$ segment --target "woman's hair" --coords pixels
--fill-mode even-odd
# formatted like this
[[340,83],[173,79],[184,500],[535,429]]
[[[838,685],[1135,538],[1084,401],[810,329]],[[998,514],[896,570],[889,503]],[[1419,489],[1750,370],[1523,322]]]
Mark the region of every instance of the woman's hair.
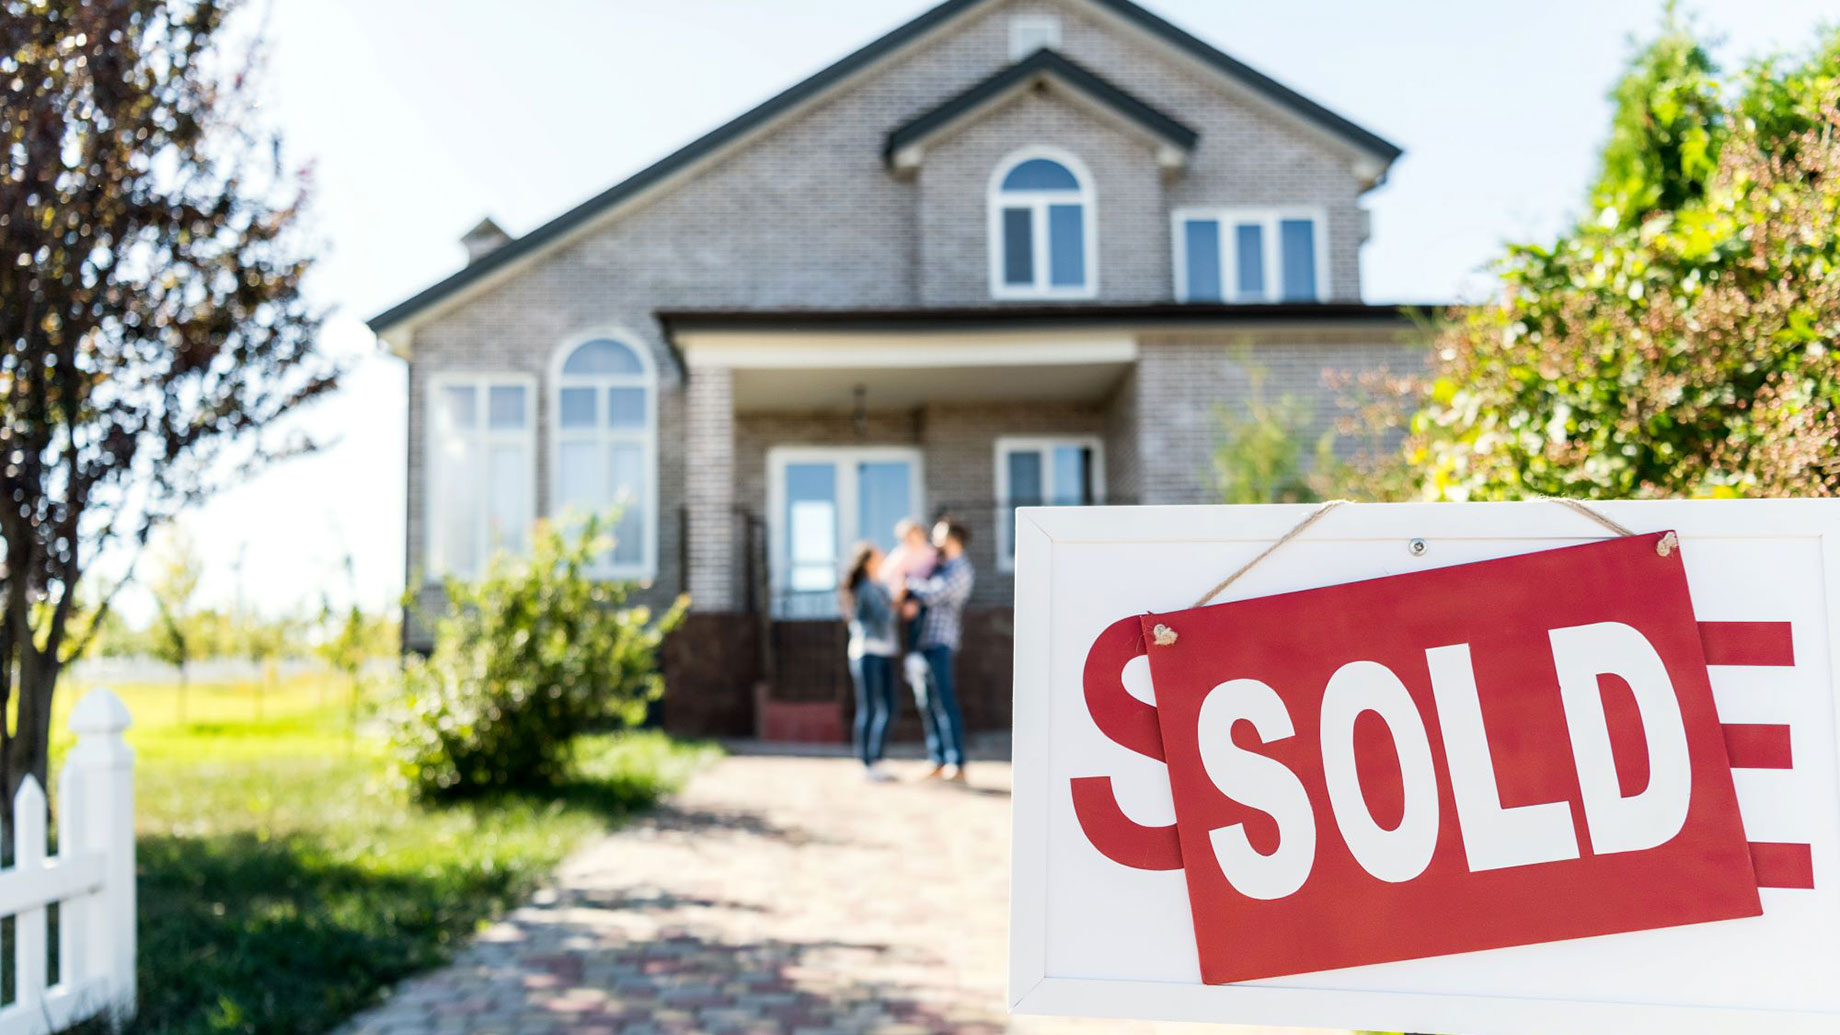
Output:
[[867,570],[871,560],[878,550],[876,545],[868,541],[860,541],[852,549],[851,560],[839,585],[839,594],[846,614],[853,610],[856,587],[868,576]]

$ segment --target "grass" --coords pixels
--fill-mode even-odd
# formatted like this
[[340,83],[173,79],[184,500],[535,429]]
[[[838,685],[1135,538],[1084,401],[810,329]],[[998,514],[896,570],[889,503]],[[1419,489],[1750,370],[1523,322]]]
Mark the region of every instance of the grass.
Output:
[[[194,686],[187,695],[185,723],[178,720],[176,689],[170,686],[113,686],[136,717],[128,738],[136,753],[140,928],[140,1012],[132,1032],[325,1032],[405,975],[439,964],[484,921],[528,896],[566,852],[677,786],[712,751],[647,732],[579,737],[575,779],[553,794],[501,798],[433,808],[418,807],[387,779],[383,744],[349,731],[345,699],[326,676],[284,681],[264,692],[259,719],[253,685]],[[66,685],[57,694],[65,711],[84,688]]]

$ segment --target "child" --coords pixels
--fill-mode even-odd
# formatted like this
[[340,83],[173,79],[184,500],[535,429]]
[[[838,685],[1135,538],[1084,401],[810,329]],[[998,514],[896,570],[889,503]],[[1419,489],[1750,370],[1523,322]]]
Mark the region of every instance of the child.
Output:
[[894,600],[901,605],[901,615],[906,621],[903,670],[908,682],[918,691],[926,679],[925,662],[918,649],[918,638],[921,625],[921,606],[917,600],[906,599],[908,578],[926,578],[933,574],[938,558],[938,551],[930,542],[925,528],[911,518],[904,518],[895,525],[896,547],[883,559],[877,576],[889,589]]

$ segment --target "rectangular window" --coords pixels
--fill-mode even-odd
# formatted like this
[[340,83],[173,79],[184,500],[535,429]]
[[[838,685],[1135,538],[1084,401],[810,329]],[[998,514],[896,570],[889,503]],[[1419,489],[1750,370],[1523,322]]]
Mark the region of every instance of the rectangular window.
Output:
[[1234,261],[1236,272],[1235,299],[1239,301],[1266,301],[1264,230],[1262,223],[1240,223],[1235,226],[1234,243]]
[[1177,250],[1178,296],[1180,301],[1215,302],[1227,295],[1233,302],[1316,301],[1321,295],[1319,214],[1280,210],[1181,210],[1175,214]]
[[1284,219],[1280,225],[1280,235],[1282,257],[1283,297],[1286,301],[1306,301],[1317,299],[1316,264],[1313,221],[1305,219]]
[[1043,505],[1066,506],[1092,505],[1101,501],[1103,492],[1103,470],[1101,444],[1096,438],[1000,438],[996,443],[998,503],[996,538],[999,569],[1007,571],[1013,568],[1015,515],[1019,507]]
[[1222,300],[1221,261],[1219,234],[1219,223],[1215,220],[1190,219],[1183,222],[1183,239],[1185,243],[1187,288],[1186,300],[1194,302],[1218,302]]
[[1076,204],[1066,205],[1056,204],[1048,207],[1050,262],[1050,284],[1055,287],[1079,287],[1085,283],[1085,251],[1083,206]]
[[488,375],[472,377],[440,377],[432,389],[432,410],[427,447],[426,558],[429,576],[477,577],[490,557],[495,552],[521,552],[525,547],[534,515],[535,434],[533,414],[534,384],[514,375]]
[[596,425],[595,390],[589,387],[567,387],[560,390],[559,415],[560,426],[565,429],[581,429],[592,428]]
[[796,463],[785,466],[785,479],[788,507],[789,588],[795,592],[827,592],[835,585],[840,562],[841,545],[838,540],[836,468],[828,463]]
[[642,429],[646,427],[646,409],[647,389],[643,387],[623,387],[617,386],[608,388],[608,414],[607,427],[614,429]]
[[1032,210],[1025,208],[1004,208],[1002,212],[1002,222],[1004,266],[1004,282],[1009,285],[1026,286],[1034,283]]
[[643,528],[648,502],[645,498],[645,451],[641,444],[634,442],[613,442],[609,444],[611,497],[620,509],[619,520],[612,531],[615,541],[611,561],[616,567],[633,568],[642,565],[644,560]]

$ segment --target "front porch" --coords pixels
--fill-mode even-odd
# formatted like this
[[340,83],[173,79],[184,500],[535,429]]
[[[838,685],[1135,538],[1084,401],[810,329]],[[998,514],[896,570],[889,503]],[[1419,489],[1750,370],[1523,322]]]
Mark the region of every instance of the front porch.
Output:
[[[960,693],[968,729],[1007,731],[1010,721],[1012,575],[1009,538],[1015,505],[1129,502],[1137,435],[1128,386],[1137,348],[1131,336],[1092,330],[970,334],[903,330],[832,332],[790,329],[779,332],[678,332],[687,375],[685,568],[694,606],[689,624],[667,653],[666,724],[777,740],[832,741],[846,739],[853,697],[845,661],[846,631],[837,611],[836,582],[854,542],[867,539],[890,549],[896,520],[953,517],[971,530],[968,554],[978,574],[959,660]],[[918,721],[908,703],[896,737],[917,737]]]

